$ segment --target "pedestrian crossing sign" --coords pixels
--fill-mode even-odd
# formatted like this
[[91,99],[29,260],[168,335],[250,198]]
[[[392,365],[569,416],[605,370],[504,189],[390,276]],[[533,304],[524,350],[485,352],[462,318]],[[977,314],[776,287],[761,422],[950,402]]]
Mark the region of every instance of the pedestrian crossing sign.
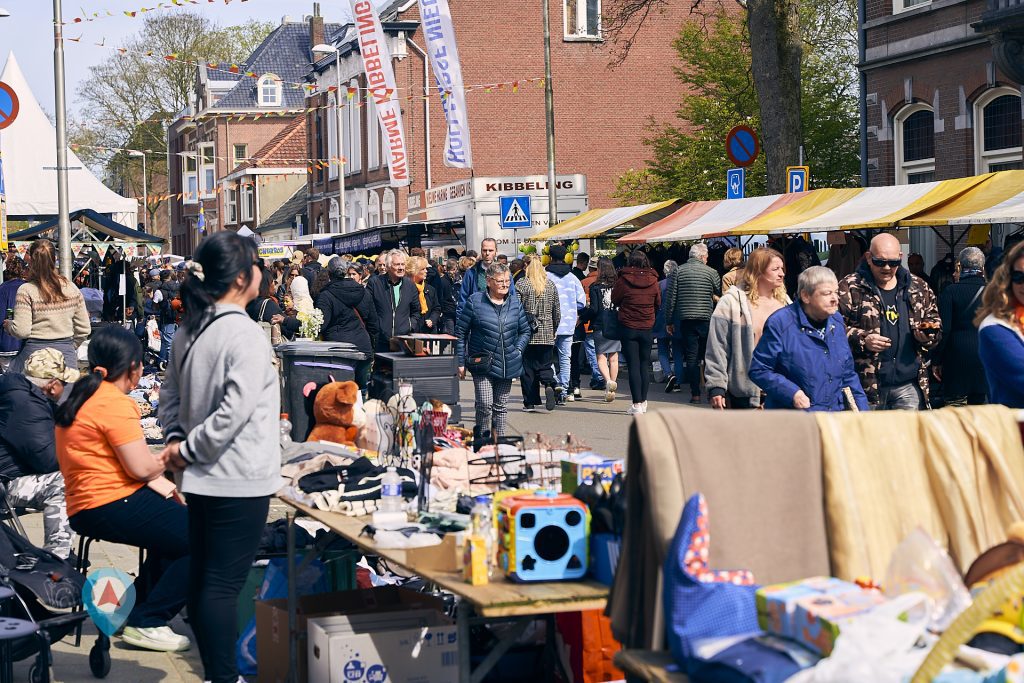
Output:
[[527,195],[519,195],[515,196],[499,196],[499,221],[501,229],[516,229],[532,227],[531,197]]

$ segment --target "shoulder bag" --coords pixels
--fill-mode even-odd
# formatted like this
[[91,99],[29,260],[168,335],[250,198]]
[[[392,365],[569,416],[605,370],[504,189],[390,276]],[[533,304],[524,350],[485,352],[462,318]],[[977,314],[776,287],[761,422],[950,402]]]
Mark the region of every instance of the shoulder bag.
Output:
[[264,331],[272,346],[276,346],[282,343],[282,334],[280,324],[271,323],[264,320],[266,309],[270,299],[266,298],[263,302],[259,310],[258,318],[257,322]]

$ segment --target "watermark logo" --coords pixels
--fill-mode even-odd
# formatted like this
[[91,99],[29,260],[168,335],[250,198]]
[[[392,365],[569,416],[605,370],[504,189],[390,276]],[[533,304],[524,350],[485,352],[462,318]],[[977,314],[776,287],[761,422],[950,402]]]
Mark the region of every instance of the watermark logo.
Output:
[[108,636],[113,636],[124,624],[134,607],[136,596],[132,578],[124,572],[113,568],[100,568],[90,572],[83,588],[82,601],[98,629]]

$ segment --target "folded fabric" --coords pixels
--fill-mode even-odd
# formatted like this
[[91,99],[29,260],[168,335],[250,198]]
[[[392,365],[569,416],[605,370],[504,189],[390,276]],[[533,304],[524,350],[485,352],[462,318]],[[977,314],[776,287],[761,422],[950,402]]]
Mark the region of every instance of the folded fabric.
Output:
[[287,464],[283,465],[281,469],[281,476],[291,481],[292,485],[297,486],[300,479],[308,474],[322,470],[326,467],[350,464],[360,457],[354,450],[351,457],[325,453],[314,444],[299,443],[291,446],[288,455],[292,456]]
[[[319,471],[306,475],[299,480],[299,488],[307,493],[338,491],[341,501],[350,501],[379,499],[382,491],[382,480],[387,473],[387,468],[375,466],[369,459],[364,457],[343,465],[329,466]],[[418,490],[414,473],[410,470],[397,467],[396,471],[402,481],[402,496],[406,499],[416,497]]]
[[336,512],[348,516],[361,516],[370,515],[378,509],[379,500],[360,500],[354,501],[341,499],[342,493],[336,490],[313,493],[309,497],[311,505],[318,509],[331,512]]

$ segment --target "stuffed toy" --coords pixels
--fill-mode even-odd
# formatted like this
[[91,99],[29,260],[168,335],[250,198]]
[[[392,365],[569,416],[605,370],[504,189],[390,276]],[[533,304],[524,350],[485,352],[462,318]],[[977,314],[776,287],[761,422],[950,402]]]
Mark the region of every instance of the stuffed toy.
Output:
[[366,423],[366,416],[362,406],[361,396],[357,383],[350,381],[333,382],[323,386],[316,395],[313,412],[316,423],[309,436],[307,441],[326,441],[342,444],[355,445],[360,431]]
[[[1016,595],[1004,603],[999,611],[981,623],[968,645],[1008,656],[1024,652],[1024,596]],[[975,597],[989,587],[993,581],[1024,560],[1024,522],[1019,521],[1011,525],[1007,532],[1008,540],[982,553],[972,564],[965,576],[965,583]]]

